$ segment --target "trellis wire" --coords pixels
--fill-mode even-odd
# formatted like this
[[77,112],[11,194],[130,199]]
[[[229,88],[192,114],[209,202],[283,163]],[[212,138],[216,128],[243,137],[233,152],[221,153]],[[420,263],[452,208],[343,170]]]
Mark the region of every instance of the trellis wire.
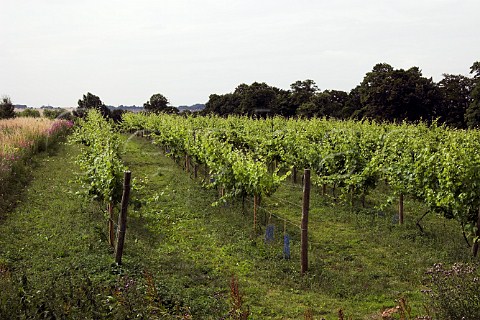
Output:
[[[278,215],[273,213],[265,208],[265,207],[259,205],[258,208],[265,211],[267,213],[272,216],[277,218],[277,219],[286,221],[286,222],[295,227],[299,229],[301,229],[300,225],[298,225],[284,217]],[[253,203],[254,202],[247,198],[246,199],[247,201],[251,203]]]
[[289,204],[289,205],[297,207],[301,209],[302,209],[302,206],[298,204],[292,202],[284,199],[275,198],[272,196],[271,198],[276,201],[281,202],[285,204]]
[[303,190],[303,187],[299,185],[296,185],[284,183],[282,185],[285,187],[297,190]]

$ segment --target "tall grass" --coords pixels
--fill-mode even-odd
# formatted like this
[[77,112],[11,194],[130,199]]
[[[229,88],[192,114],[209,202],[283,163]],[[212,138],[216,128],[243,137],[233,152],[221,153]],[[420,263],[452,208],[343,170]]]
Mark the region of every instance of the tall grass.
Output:
[[21,176],[24,171],[24,165],[35,153],[46,150],[49,146],[55,143],[74,123],[63,120],[53,120],[41,118],[16,118],[0,120],[0,208],[7,202],[8,194],[16,190],[11,190],[17,187],[16,182],[23,180]]

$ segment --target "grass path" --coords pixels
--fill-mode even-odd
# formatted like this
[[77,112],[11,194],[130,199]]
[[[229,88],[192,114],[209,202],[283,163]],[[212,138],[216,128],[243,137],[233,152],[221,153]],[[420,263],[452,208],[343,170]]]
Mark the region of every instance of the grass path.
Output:
[[[75,194],[75,185],[68,182],[74,178],[75,165],[73,161],[77,153],[77,146],[63,144],[54,150],[36,155],[32,163],[32,170],[28,173],[30,182],[23,190],[18,190],[16,207],[11,212],[3,213],[4,218],[0,222],[0,283],[3,289],[0,293],[0,318],[47,317],[52,314],[54,309],[63,309],[59,300],[65,300],[60,295],[71,295],[83,300],[88,293],[78,294],[74,290],[84,290],[92,293],[99,290],[93,288],[86,280],[98,283],[115,282],[115,278],[111,276],[111,252],[102,240],[101,218],[96,207],[82,201]],[[87,302],[79,302],[77,311],[80,317],[95,313],[89,313],[81,309]]]
[[[421,306],[419,290],[423,270],[436,261],[450,262],[467,259],[468,251],[463,249],[462,239],[453,223],[433,217],[425,222],[427,232],[421,235],[414,225],[414,213],[404,228],[393,227],[389,218],[379,219],[366,212],[351,213],[349,208],[333,204],[316,194],[312,196],[311,223],[311,271],[305,278],[299,275],[299,244],[298,230],[291,226],[286,227],[292,238],[292,260],[282,258],[282,236],[283,222],[262,214],[271,223],[276,225],[275,242],[266,246],[262,234],[252,235],[250,209],[247,202],[247,213],[242,215],[242,204],[238,202],[218,207],[210,206],[217,196],[215,191],[202,189],[200,179],[195,180],[146,140],[135,137],[126,140],[123,147],[124,159],[141,189],[133,192],[134,203],[129,210],[123,267],[113,265],[113,254],[106,241],[106,220],[98,205],[82,201],[75,193],[76,185],[68,182],[74,178],[77,146],[62,145],[55,154],[41,154],[37,158],[31,182],[24,191],[16,208],[0,221],[0,286],[0,318],[14,314],[39,314],[65,312],[71,318],[132,318],[142,310],[152,318],[168,319],[191,313],[194,319],[218,319],[231,309],[229,283],[232,275],[238,276],[241,291],[254,319],[303,319],[304,311],[311,309],[316,318],[337,319],[336,314],[340,307],[355,319],[377,319],[382,307],[394,306],[394,300],[402,295],[407,296],[415,307]],[[294,221],[299,217],[298,209],[282,202],[298,202],[301,196],[298,187],[287,183],[270,199],[265,199],[264,205],[268,210]],[[129,284],[135,285],[135,289],[127,288]]]
[[[75,167],[73,160],[76,154],[76,147],[65,145],[58,148],[58,152],[52,155],[45,153],[36,156],[30,184],[25,189],[16,207],[0,224],[0,261],[9,266],[13,270],[23,270],[30,276],[42,279],[44,275],[59,272],[67,266],[87,266],[89,273],[96,274],[104,263],[109,264],[110,254],[101,241],[100,243],[98,213],[94,212],[92,207],[82,203],[74,193],[73,185],[68,182],[74,178]],[[91,269],[95,264],[99,267]]]

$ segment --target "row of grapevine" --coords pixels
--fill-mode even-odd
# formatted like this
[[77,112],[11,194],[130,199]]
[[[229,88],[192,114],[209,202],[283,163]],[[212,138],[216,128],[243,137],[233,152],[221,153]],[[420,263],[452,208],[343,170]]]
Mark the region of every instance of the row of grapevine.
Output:
[[[221,201],[237,197],[253,196],[256,204],[262,196],[272,194],[288,174],[280,174],[280,168],[269,170],[268,164],[264,156],[252,149],[240,147],[231,137],[226,135],[226,131],[218,130],[214,125],[215,118],[197,118],[197,121],[190,121],[181,117],[162,116],[152,117],[137,115],[126,115],[124,121],[125,128],[129,130],[147,130],[155,143],[167,147],[171,156],[186,155],[197,165],[204,165],[209,170],[209,178],[205,185],[212,188],[220,188],[222,192]],[[256,210],[254,210],[254,229],[256,226]],[[229,132],[234,135],[234,129]]]
[[118,203],[121,198],[122,190],[123,173],[125,169],[120,157],[120,137],[112,122],[106,121],[98,111],[92,110],[87,115],[85,119],[80,119],[71,137],[71,142],[81,143],[83,146],[82,151],[77,161],[81,171],[80,178],[82,182],[83,189],[89,196],[102,202],[111,202]]
[[80,173],[77,178],[82,187],[82,193],[89,198],[98,200],[101,203],[108,205],[107,209],[109,216],[109,241],[112,247],[114,243],[113,210],[115,205],[119,204],[122,197],[123,183],[125,167],[120,156],[120,150],[121,140],[118,131],[112,122],[104,119],[100,112],[96,110],[88,111],[85,119],[79,119],[76,127],[70,138],[71,142],[83,144],[81,152],[76,162],[80,169]]
[[125,114],[124,127],[128,130],[147,130],[156,143],[169,147],[174,155],[188,154],[196,161],[207,165],[216,179],[214,184],[230,190],[229,196],[245,194],[271,194],[294,168],[310,168],[315,175],[312,181],[319,186],[329,184],[342,190],[344,195],[359,192],[364,195],[380,181],[385,181],[393,191],[394,196],[402,197],[408,195],[422,200],[433,211],[458,220],[461,225],[475,233],[480,204],[480,133],[476,131],[455,130],[434,125],[418,124],[380,124],[373,122],[340,121],[321,119],[286,119],[278,117],[262,120],[254,120],[243,117],[187,117],[163,115]]

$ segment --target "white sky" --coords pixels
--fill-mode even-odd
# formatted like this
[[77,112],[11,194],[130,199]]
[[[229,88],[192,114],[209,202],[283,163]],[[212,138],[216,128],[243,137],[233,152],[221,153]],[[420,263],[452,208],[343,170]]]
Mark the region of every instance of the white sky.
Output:
[[420,67],[424,76],[440,81],[442,73],[469,75],[469,67],[480,58],[480,0],[288,0],[80,0],[0,0],[0,95],[9,95],[14,103],[36,106],[76,106],[77,100],[88,91],[97,95],[108,105],[141,105],[155,93],[163,93],[174,106],[206,102],[210,94],[231,92],[241,83],[263,82],[284,89],[297,80],[313,79],[321,89],[336,89],[348,91],[356,86],[376,63],[385,62],[396,68]]

